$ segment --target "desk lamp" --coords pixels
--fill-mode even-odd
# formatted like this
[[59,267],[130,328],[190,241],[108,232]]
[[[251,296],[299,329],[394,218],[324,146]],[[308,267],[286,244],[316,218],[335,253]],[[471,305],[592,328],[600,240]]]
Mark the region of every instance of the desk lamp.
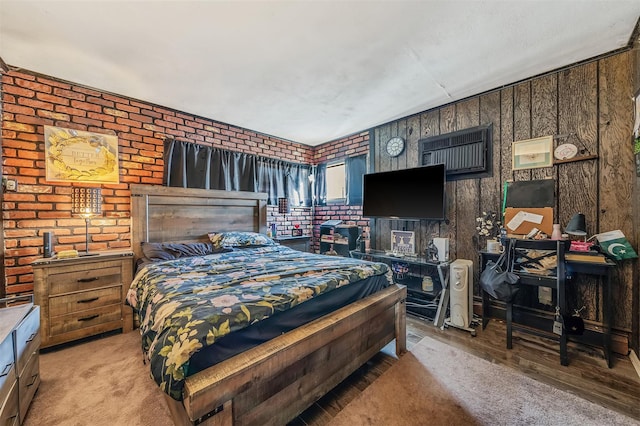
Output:
[[86,252],[80,255],[83,256],[96,255],[99,253],[89,253],[89,239],[88,235],[89,219],[101,215],[101,207],[102,203],[101,190],[100,188],[84,188],[74,187],[72,190],[72,215],[83,217],[85,220],[85,230]]
[[[289,207],[288,198],[284,197],[280,197],[282,198],[278,198],[278,213],[281,214],[285,215],[285,223],[286,221],[286,214],[290,212]],[[273,232],[275,239],[275,229]]]
[[590,247],[593,243],[586,243],[586,236],[587,235],[586,228],[586,224],[585,215],[581,213],[576,213],[571,219],[565,229],[565,232],[571,235],[582,237],[582,241],[572,241],[571,244],[570,250],[575,251],[589,251]]

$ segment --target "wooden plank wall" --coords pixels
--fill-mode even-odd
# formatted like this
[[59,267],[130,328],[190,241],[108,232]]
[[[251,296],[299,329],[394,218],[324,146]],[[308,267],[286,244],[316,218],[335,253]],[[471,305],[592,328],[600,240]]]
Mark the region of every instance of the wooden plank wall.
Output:
[[[585,213],[589,235],[620,228],[634,247],[638,247],[633,199],[637,198],[635,166],[632,148],[633,104],[636,53],[631,50],[572,67],[382,125],[373,129],[371,141],[375,171],[386,171],[419,166],[417,139],[460,130],[479,125],[492,124],[492,177],[452,181],[446,183],[448,223],[437,221],[372,220],[372,246],[379,249],[390,249],[389,232],[392,228],[416,231],[416,243],[421,255],[433,236],[449,237],[452,258],[472,259],[475,263],[475,295],[480,294],[477,284],[479,243],[475,228],[475,219],[482,211],[500,211],[504,181],[552,178],[556,183],[556,204],[554,208],[554,222],[566,226],[573,214],[580,212]],[[560,164],[547,168],[512,171],[511,146],[513,141],[548,135],[557,135],[574,132],[597,159]],[[616,272],[614,293],[615,329],[631,332],[633,290],[638,274],[636,261],[621,262]],[[596,280],[582,277],[577,290],[570,300],[572,306],[585,306],[583,318],[601,322],[602,308],[601,291]],[[407,148],[399,157],[391,159],[385,154],[384,145],[389,138],[397,135],[407,138]]]

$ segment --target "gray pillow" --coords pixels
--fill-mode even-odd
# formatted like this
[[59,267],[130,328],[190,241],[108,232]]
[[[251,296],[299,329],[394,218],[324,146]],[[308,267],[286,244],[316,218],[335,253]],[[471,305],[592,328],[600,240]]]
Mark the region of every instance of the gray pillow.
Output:
[[214,249],[213,243],[207,242],[179,243],[157,243],[143,242],[141,246],[144,257],[152,261],[169,260],[185,257],[200,256],[226,251],[227,250]]

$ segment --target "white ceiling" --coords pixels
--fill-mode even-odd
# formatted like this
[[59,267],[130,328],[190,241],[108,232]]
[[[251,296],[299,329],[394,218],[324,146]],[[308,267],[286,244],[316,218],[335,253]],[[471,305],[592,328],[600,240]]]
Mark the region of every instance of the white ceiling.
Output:
[[18,67],[310,145],[326,142],[399,118],[504,85],[626,46],[640,14],[640,0],[616,0],[490,1],[486,0],[378,1],[170,1],[150,0],[124,1],[0,0],[0,56],[9,66]]

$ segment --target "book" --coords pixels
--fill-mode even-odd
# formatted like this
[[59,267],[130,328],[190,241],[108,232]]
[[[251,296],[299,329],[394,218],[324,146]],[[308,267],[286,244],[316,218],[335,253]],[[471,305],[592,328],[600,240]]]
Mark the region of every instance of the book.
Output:
[[566,261],[575,261],[595,263],[602,263],[604,264],[608,262],[605,257],[601,255],[597,254],[593,255],[591,254],[577,253],[568,253],[564,255]]

